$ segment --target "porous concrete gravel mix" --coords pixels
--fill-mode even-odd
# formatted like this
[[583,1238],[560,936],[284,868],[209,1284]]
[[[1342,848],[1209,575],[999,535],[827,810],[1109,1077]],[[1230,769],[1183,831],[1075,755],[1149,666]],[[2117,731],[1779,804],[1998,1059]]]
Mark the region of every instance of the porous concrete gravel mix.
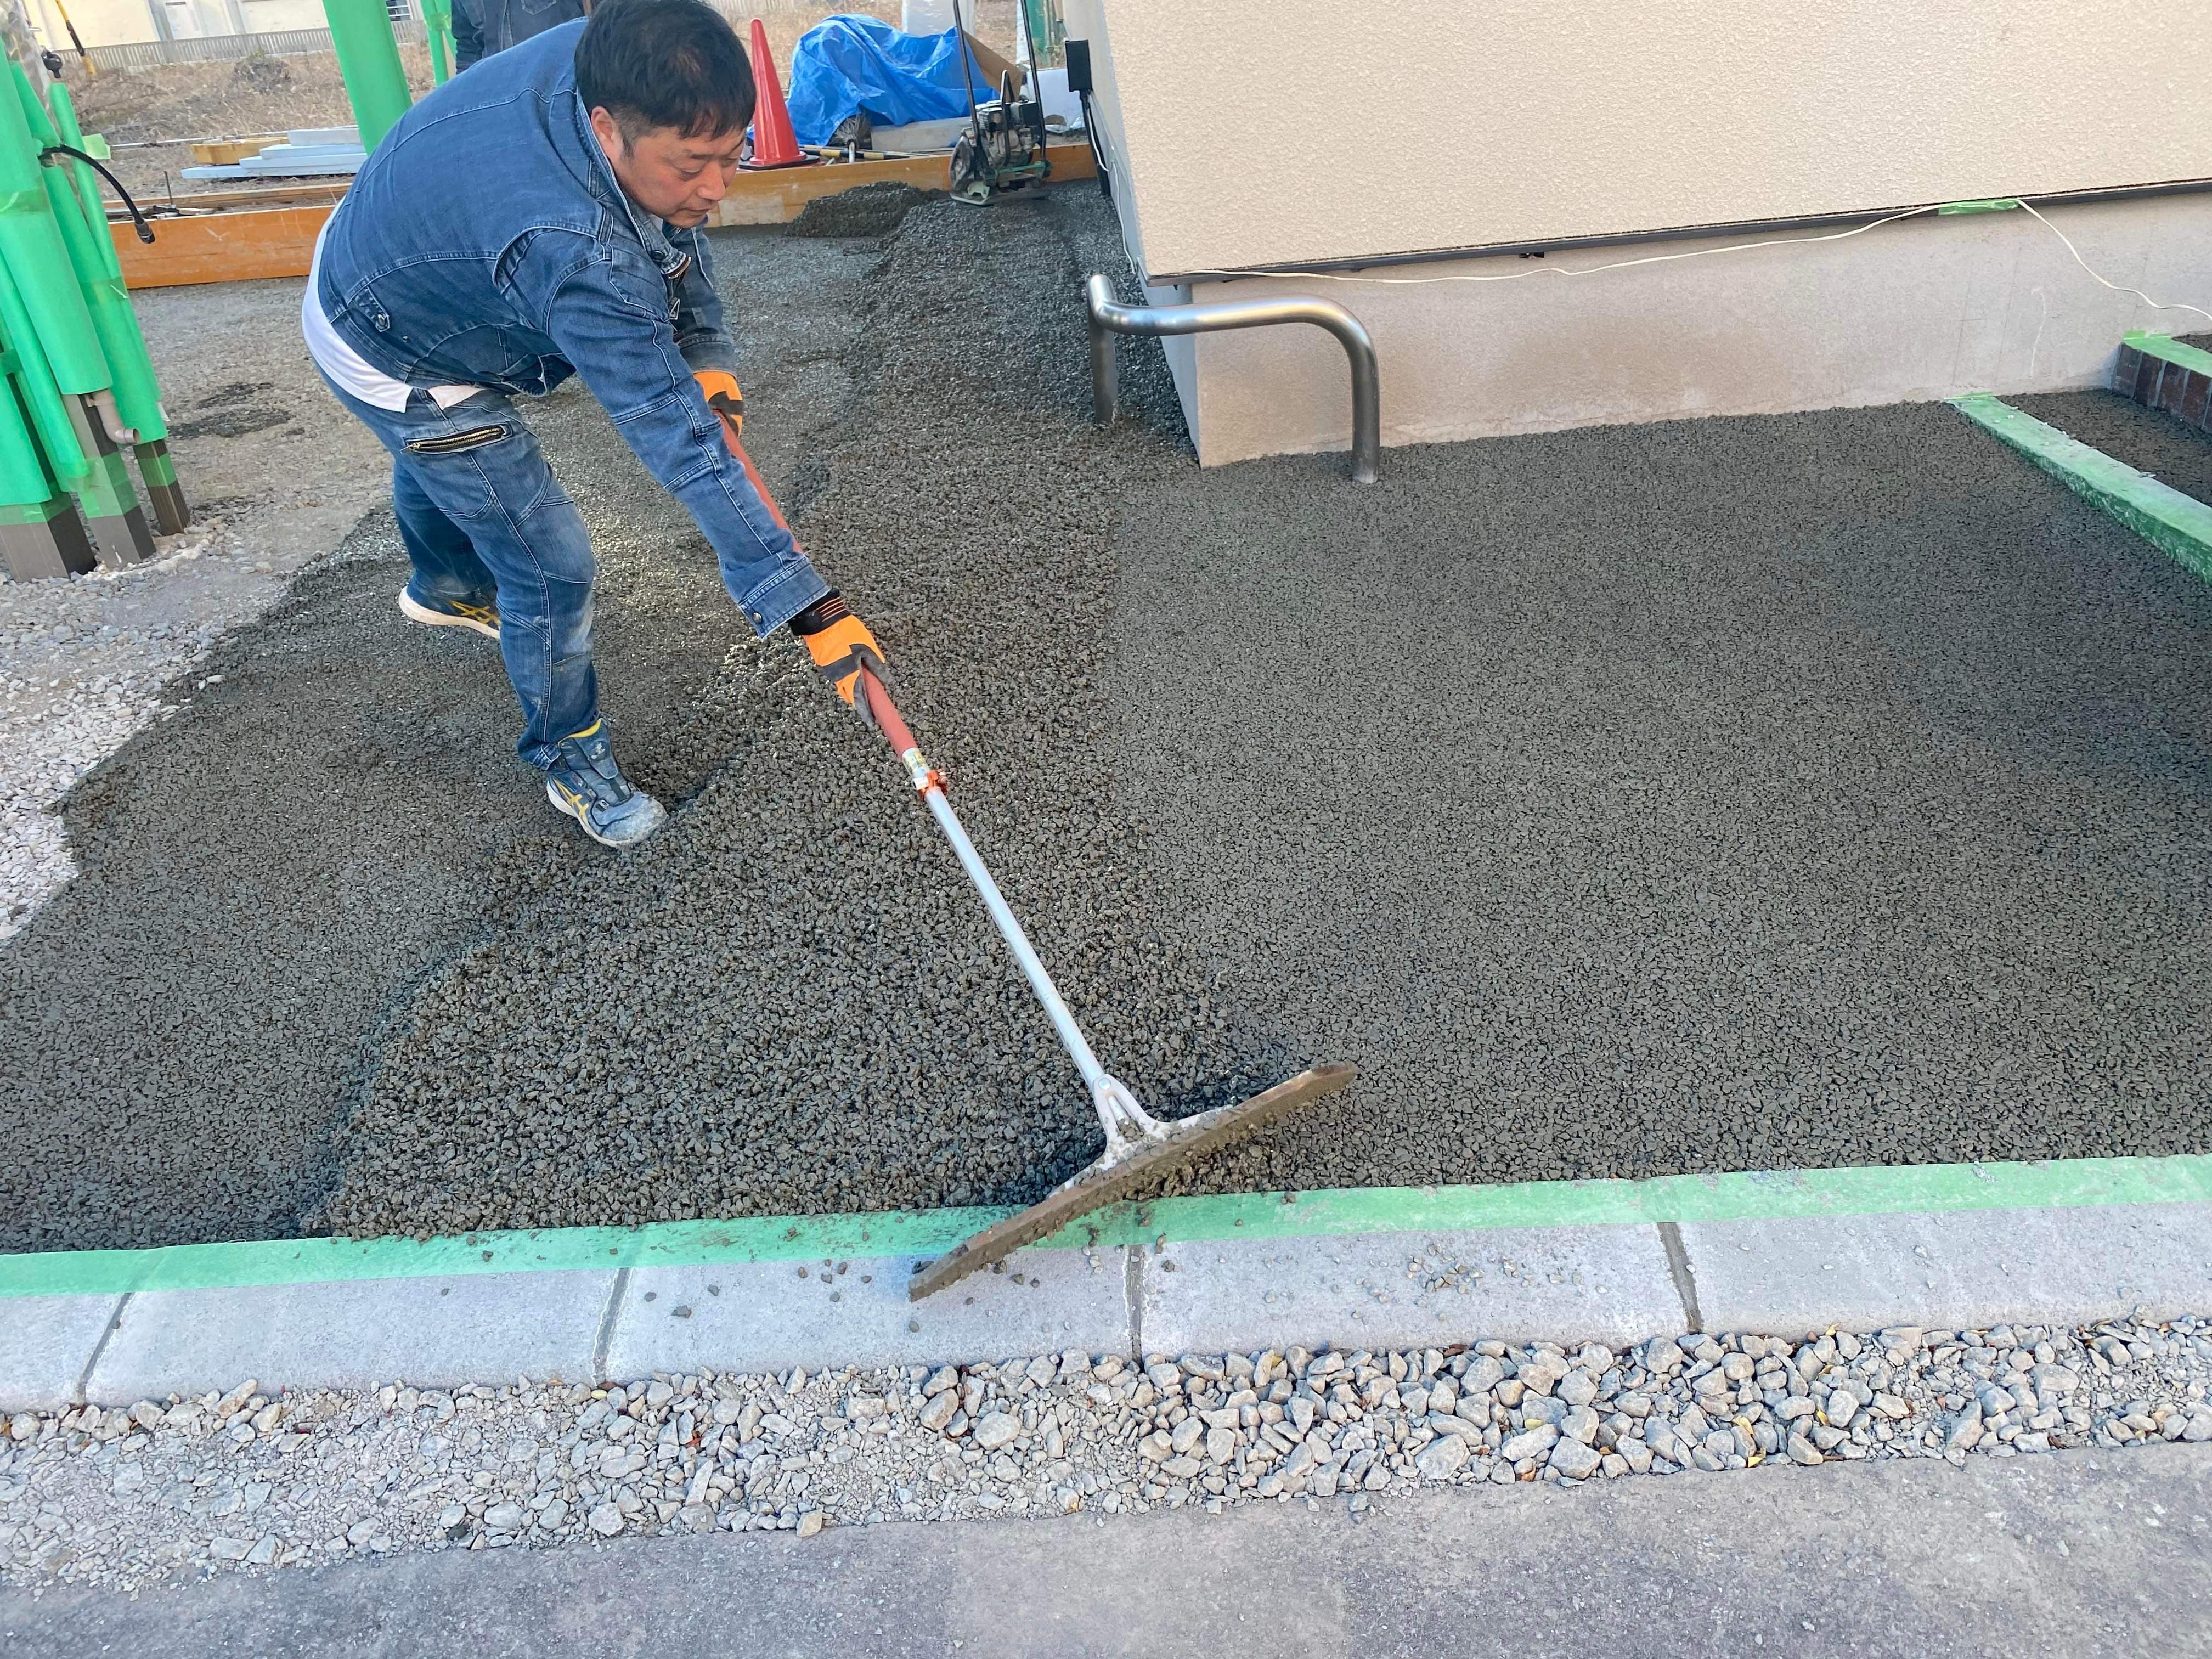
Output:
[[[1618,428],[1389,452],[1380,485],[1350,486],[1336,456],[1193,468],[1156,348],[1124,345],[1132,423],[1091,428],[1079,279],[1121,261],[1110,210],[1081,190],[973,212],[926,203],[881,240],[727,236],[719,264],[749,356],[749,429],[807,545],[878,631],[921,738],[1107,1061],[1165,1115],[1236,1097],[1314,1060],[1355,1061],[1359,1085],[1195,1172],[1212,1188],[1357,1185],[2203,1149],[2211,1135],[2212,592],[1940,405]],[[49,1249],[335,1231],[416,1232],[1033,1200],[1096,1154],[1097,1130],[1058,1046],[898,770],[782,638],[755,643],[717,585],[712,556],[579,391],[532,411],[599,549],[599,665],[618,753],[677,811],[651,843],[619,857],[582,843],[513,759],[510,694],[483,642],[404,626],[391,606],[404,562],[380,510],[273,615],[216,647],[189,703],[77,787],[64,815],[82,874],[0,949],[0,1018],[37,1036],[0,1054],[0,1245]]]
[[2212,1439],[2212,1320],[2072,1328],[1830,1332],[1796,1340],[1748,1335],[1660,1336],[1633,1348],[1477,1341],[1407,1352],[1287,1351],[1126,1358],[1073,1352],[929,1368],[658,1376],[603,1388],[523,1379],[510,1386],[264,1396],[248,1379],[227,1394],[14,1417],[0,1445],[0,1578],[136,1587],[240,1567],[275,1568],[404,1550],[539,1547],[640,1534],[790,1529],[808,1536],[828,1526],[1297,1501],[1366,1507],[1426,1486],[1583,1482],[1877,1458],[1965,1459]]

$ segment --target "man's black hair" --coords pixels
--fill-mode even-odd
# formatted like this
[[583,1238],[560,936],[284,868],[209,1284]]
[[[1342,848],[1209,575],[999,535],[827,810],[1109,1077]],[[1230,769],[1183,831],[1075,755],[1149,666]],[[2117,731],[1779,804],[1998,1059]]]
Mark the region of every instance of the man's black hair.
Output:
[[586,110],[605,107],[629,142],[655,128],[672,127],[687,138],[739,132],[750,122],[756,101],[752,70],[746,52],[727,21],[702,0],[602,0],[592,11],[574,52],[577,89]]

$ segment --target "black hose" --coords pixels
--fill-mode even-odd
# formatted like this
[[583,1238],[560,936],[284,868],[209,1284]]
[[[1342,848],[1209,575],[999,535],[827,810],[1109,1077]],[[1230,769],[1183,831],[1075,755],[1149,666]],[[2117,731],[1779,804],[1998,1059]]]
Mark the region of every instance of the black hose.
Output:
[[113,174],[100,160],[73,146],[56,143],[40,150],[40,160],[43,165],[56,155],[65,155],[92,167],[116,190],[134,225],[137,237],[143,243],[152,244],[155,239],[154,231],[128,191]]

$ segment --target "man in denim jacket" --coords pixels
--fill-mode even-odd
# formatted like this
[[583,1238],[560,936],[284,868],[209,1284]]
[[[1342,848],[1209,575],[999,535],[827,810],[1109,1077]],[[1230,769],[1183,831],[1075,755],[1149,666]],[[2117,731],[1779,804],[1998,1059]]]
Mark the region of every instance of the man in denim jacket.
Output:
[[817,573],[757,489],[737,440],[742,406],[702,225],[735,167],[754,100],[750,63],[728,24],[700,0],[604,0],[589,21],[566,24],[488,59],[419,102],[381,142],[327,224],[301,308],[309,350],[335,395],[394,455],[394,509],[413,568],[398,608],[415,623],[467,629],[498,640],[525,720],[518,752],[545,773],[548,799],[605,845],[634,846],[665,821],[665,811],[621,775],[599,711],[591,654],[592,561],[585,525],[511,401],[580,374],[654,477],[689,510],[717,553],[725,585],[759,635],[789,623],[843,698],[867,715],[863,667],[883,668],[874,639]]

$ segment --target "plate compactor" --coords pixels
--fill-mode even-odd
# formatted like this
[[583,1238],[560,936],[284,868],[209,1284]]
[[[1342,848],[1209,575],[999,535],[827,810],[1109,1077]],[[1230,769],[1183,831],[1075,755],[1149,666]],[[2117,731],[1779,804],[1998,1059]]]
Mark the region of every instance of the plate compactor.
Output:
[[[977,1233],[911,1274],[908,1297],[915,1302],[1054,1233],[1079,1217],[1145,1189],[1202,1157],[1352,1083],[1356,1068],[1339,1062],[1316,1066],[1242,1102],[1172,1121],[1156,1120],[1099,1060],[950,805],[942,775],[927,759],[878,677],[862,668],[868,711],[946,840],[1038,1000],[1088,1091],[1105,1138],[1101,1157],[1036,1204]],[[783,518],[734,432],[725,430],[730,447],[780,525]]]

